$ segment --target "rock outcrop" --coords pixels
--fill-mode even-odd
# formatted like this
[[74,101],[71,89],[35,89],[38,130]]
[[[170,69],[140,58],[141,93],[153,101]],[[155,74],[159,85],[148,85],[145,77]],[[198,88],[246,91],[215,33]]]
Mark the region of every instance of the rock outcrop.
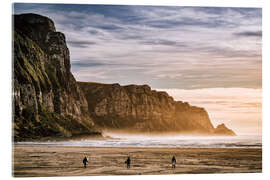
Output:
[[218,135],[221,134],[221,135],[236,136],[235,132],[225,126],[225,124],[221,123],[223,124],[218,125],[215,129],[214,133]]
[[69,51],[67,47],[64,34],[56,31],[53,21],[46,17],[34,14],[23,14],[21,15],[14,15],[13,44],[14,48],[14,52],[13,56],[14,60],[13,93],[14,115],[14,136],[15,140],[21,140],[25,138],[38,138],[46,136],[70,136],[78,134],[101,134],[94,127],[94,122],[90,117],[88,111],[88,104],[81,90],[78,86],[73,76],[70,71],[70,64]]
[[121,86],[118,84],[105,84],[85,82],[78,82],[78,83],[85,95],[88,102],[88,110],[97,125],[104,129],[115,130],[119,130],[129,132],[143,132],[160,133],[164,132],[196,134],[227,135],[233,135],[229,129],[222,125],[215,129],[212,124],[207,113],[204,108],[189,105],[187,102],[178,101],[174,101],[174,99],[165,92],[160,92],[153,90],[147,85],[135,85]]

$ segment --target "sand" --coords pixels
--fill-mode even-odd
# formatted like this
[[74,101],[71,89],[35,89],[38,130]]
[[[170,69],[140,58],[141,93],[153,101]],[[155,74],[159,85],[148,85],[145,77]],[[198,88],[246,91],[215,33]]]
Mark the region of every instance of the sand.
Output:
[[[158,174],[209,173],[258,173],[262,172],[262,149],[244,148],[203,148],[205,149],[196,148],[139,148],[89,147],[76,147],[29,145],[13,145],[13,173],[15,177],[31,177],[64,176],[82,176],[105,175],[137,175]],[[171,169],[171,159],[174,154],[178,162],[175,169]],[[127,170],[125,163],[128,153],[131,158],[131,168]],[[87,168],[84,168],[82,161],[85,155],[88,157],[89,161]]]

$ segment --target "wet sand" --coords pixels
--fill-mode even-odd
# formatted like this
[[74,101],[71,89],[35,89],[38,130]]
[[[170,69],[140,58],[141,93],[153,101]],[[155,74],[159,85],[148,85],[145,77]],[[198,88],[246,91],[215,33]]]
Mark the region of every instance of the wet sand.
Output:
[[[76,147],[29,145],[13,145],[13,173],[15,177],[36,177],[59,176],[82,176],[105,175],[136,175],[161,174],[214,173],[258,173],[262,172],[262,149],[234,148],[231,149],[227,148],[168,148],[120,148],[106,147],[102,148],[98,147]],[[171,169],[171,159],[174,154],[178,162],[175,169]],[[126,169],[125,161],[129,153],[131,160],[131,169]],[[87,168],[83,168],[82,160],[86,154],[89,161]]]

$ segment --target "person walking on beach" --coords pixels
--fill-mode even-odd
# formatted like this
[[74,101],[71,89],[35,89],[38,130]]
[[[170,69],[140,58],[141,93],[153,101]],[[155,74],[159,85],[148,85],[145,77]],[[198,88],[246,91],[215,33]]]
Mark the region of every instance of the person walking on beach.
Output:
[[131,168],[130,167],[131,159],[130,161],[130,156],[128,156],[127,160],[125,162],[127,166],[127,169]]
[[176,159],[174,155],[172,158],[172,168],[175,168],[176,163]]
[[88,161],[87,157],[85,156],[83,160],[84,168],[86,168]]

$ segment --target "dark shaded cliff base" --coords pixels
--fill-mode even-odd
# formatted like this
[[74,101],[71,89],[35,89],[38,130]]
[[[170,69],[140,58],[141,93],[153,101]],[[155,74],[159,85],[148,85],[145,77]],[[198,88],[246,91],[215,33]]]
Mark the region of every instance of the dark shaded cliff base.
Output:
[[[194,174],[201,173],[262,173],[262,149],[257,149],[237,148],[233,149],[225,148],[206,148],[204,149],[192,148],[187,149],[177,148],[114,148],[110,147],[106,148],[83,147],[28,146],[16,145],[14,147],[14,176],[17,177],[66,176],[79,176],[102,175],[136,175],[159,174],[186,174],[190,173]],[[129,153],[131,157],[131,168],[127,170],[124,161]],[[172,169],[170,164],[172,155],[175,155],[177,160],[176,168]],[[82,160],[86,154],[89,159],[89,163],[86,169],[83,167]]]

